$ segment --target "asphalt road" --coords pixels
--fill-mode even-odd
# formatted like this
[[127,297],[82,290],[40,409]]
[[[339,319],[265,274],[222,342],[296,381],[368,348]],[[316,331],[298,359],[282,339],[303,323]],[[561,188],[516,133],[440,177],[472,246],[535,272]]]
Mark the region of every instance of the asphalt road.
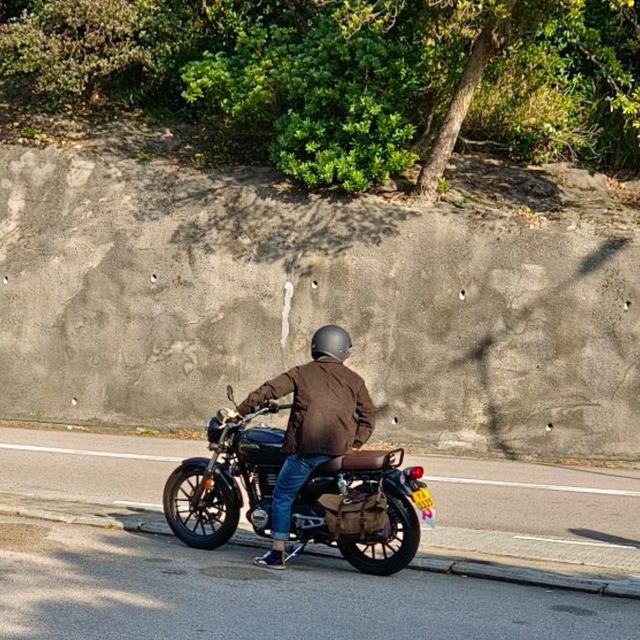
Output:
[[[443,526],[511,532],[541,537],[556,536],[582,541],[592,541],[640,547],[640,471],[556,466],[505,461],[489,461],[439,457],[410,457],[407,462],[423,464],[437,504],[438,523]],[[165,479],[178,462],[156,459],[162,456],[178,460],[188,457],[208,454],[205,442],[67,432],[0,429],[0,450],[2,474],[2,491],[33,494],[45,497],[105,502],[124,501],[159,506]],[[117,456],[138,455],[149,458],[100,457],[100,453]],[[35,447],[34,451],[2,447]],[[47,448],[65,449],[65,452],[51,453]],[[75,450],[91,455],[74,455],[67,450]]]
[[218,638],[248,640],[270,638],[320,640],[339,637],[371,640],[406,637],[451,640],[545,640],[636,639],[640,625],[640,607],[636,601],[406,570],[389,578],[375,578],[357,573],[341,560],[303,556],[286,573],[273,574],[250,565],[256,550],[231,545],[212,552],[198,552],[185,547],[172,538],[4,517],[0,519],[0,639],[87,640]]

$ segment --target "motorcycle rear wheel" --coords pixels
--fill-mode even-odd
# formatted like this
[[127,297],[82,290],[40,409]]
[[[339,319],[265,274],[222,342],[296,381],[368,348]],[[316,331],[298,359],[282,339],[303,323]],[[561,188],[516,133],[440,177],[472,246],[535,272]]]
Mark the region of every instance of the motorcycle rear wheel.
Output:
[[372,575],[387,576],[394,574],[408,566],[415,556],[420,542],[420,526],[414,508],[406,501],[388,495],[388,512],[392,528],[392,532],[387,540],[369,544],[357,543],[338,545],[340,551],[345,559],[355,568],[363,573]]
[[203,468],[196,466],[179,466],[169,477],[165,485],[163,496],[164,515],[173,533],[183,542],[191,547],[201,549],[214,549],[226,543],[236,531],[240,515],[240,510],[228,488],[213,478],[213,485],[203,493],[203,506],[195,510],[191,504],[191,499],[203,477]]

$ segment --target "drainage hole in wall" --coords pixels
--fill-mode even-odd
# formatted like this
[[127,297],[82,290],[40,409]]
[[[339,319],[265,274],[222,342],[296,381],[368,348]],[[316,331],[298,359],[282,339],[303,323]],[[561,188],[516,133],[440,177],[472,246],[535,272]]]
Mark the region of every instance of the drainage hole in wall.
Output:
[[398,419],[399,418],[395,416],[391,419],[391,423],[395,425],[397,425],[399,421]]
[[627,311],[630,309],[631,305],[632,304],[630,300],[626,300],[624,304],[624,310]]
[[151,283],[155,284],[157,282],[157,278],[156,274],[152,274],[150,278]]
[[553,423],[549,422],[546,426],[546,431],[548,432],[552,432],[554,427]]
[[314,279],[311,283],[311,288],[313,289],[317,289],[318,287],[318,282],[315,280]]
[[9,280],[8,276],[4,276],[3,281],[3,282],[6,286],[9,282]]
[[78,403],[76,396],[71,399],[71,404],[72,406],[76,406]]
[[459,299],[462,301],[464,301],[466,297],[466,293],[464,289],[459,292]]

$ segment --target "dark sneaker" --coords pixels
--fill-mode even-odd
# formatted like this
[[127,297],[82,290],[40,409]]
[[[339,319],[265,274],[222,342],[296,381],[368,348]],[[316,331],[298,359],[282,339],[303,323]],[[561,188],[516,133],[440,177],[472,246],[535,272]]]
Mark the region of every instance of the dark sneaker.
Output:
[[254,558],[254,564],[259,567],[276,570],[285,570],[286,566],[285,567],[284,552],[271,550],[262,556]]

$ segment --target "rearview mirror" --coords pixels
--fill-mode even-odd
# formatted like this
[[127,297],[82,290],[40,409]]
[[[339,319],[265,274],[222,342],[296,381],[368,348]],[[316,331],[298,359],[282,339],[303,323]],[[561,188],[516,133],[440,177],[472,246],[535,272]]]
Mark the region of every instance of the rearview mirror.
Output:
[[226,390],[226,396],[235,406],[234,393],[233,388],[231,385],[227,385]]

